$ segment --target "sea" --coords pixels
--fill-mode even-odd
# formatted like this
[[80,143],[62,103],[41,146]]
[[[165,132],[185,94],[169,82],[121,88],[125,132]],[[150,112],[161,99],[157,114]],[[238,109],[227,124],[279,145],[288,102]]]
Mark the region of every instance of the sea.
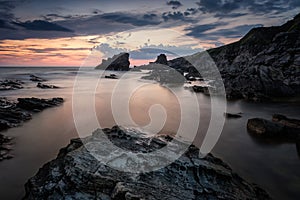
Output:
[[[6,97],[12,100],[19,98],[32,97],[45,98],[62,97],[65,101],[61,106],[50,108],[38,113],[34,114],[32,120],[25,122],[20,126],[1,132],[1,134],[14,137],[14,147],[12,151],[14,158],[0,162],[0,199],[21,199],[25,194],[24,185],[30,177],[34,176],[43,165],[56,157],[60,149],[68,144],[70,139],[89,136],[97,128],[111,127],[116,125],[143,130],[151,135],[158,134],[165,134],[176,135],[182,120],[188,125],[185,137],[190,138],[189,132],[198,124],[197,134],[193,142],[200,147],[209,123],[219,123],[211,120],[212,101],[209,96],[199,93],[194,93],[184,85],[162,85],[158,83],[141,79],[141,77],[147,75],[148,71],[134,72],[108,72],[91,68],[67,67],[0,67],[0,80],[9,79],[16,79],[24,82],[24,88],[19,90],[0,91],[0,97]],[[263,188],[275,199],[300,199],[300,155],[295,143],[260,140],[252,136],[247,130],[246,125],[249,118],[259,117],[269,119],[276,113],[287,115],[291,118],[300,118],[300,102],[285,102],[263,103],[248,102],[243,100],[226,102],[226,112],[233,113],[241,113],[242,117],[235,119],[226,119],[218,140],[211,153],[229,164],[233,171],[245,179],[258,185]],[[30,75],[35,75],[47,80],[44,84],[59,86],[59,89],[42,89],[36,87],[37,83],[30,81]],[[108,79],[103,77],[113,73],[120,79]],[[199,119],[194,117],[200,113]],[[182,106],[186,107],[183,111]]]

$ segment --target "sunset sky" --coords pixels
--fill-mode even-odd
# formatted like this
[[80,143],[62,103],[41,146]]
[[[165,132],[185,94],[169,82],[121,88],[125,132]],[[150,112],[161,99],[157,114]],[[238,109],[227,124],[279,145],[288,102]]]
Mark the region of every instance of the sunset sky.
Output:
[[281,25],[300,12],[300,0],[192,0],[188,1],[134,0],[127,1],[123,0],[55,0],[48,1],[34,0],[27,0],[5,1],[0,0],[0,66],[92,66],[100,62],[102,58],[106,58],[123,51],[130,52],[131,65],[139,65],[154,59],[160,53],[165,53],[170,57],[187,55],[229,43],[239,39],[254,27]]

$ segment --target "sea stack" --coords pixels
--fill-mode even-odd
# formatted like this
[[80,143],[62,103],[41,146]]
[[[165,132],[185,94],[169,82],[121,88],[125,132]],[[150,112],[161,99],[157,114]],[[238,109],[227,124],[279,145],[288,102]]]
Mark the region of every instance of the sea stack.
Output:
[[96,69],[110,70],[119,71],[128,71],[129,69],[130,62],[129,61],[129,53],[124,53],[124,52],[117,55],[115,55],[111,58],[106,59],[108,60],[103,59],[101,64],[96,67]]

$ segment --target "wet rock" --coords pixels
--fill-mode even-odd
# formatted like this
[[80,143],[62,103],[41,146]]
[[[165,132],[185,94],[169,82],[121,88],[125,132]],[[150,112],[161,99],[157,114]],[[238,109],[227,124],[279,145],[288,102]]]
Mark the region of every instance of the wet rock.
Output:
[[30,80],[34,82],[43,82],[47,81],[47,80],[39,77],[31,74],[30,76]]
[[260,118],[253,118],[248,120],[247,125],[247,129],[252,133],[259,136],[268,138],[281,139],[296,140],[299,138],[300,134],[300,128],[296,128],[292,126],[291,126],[287,123],[283,123],[275,122],[273,121]]
[[[95,158],[83,145],[88,146],[93,149],[97,148],[96,152],[110,160],[110,155],[118,155],[120,156],[110,161],[115,161],[120,164],[129,165],[137,159],[143,159],[143,152],[151,152],[159,149],[166,145],[168,140],[173,140],[175,145],[182,145],[181,142],[169,136],[162,136],[150,137],[133,129],[125,129],[118,127],[114,127],[111,129],[103,129],[104,135],[98,130],[94,132],[92,136],[83,139],[81,144],[80,139],[74,140],[66,147],[61,150],[57,158],[44,165],[35,176],[28,180],[25,186],[26,194],[25,199],[118,199],[147,199],[151,200],[160,199],[176,199],[180,200],[201,199],[270,199],[266,192],[257,186],[246,181],[233,172],[227,164],[210,154],[203,158],[199,158],[199,149],[194,146],[190,146],[182,156],[171,164],[152,172],[142,173],[134,173],[124,172],[110,167]],[[132,157],[131,161],[122,160],[122,154],[117,150],[113,150],[107,141],[103,139],[108,136],[108,139],[120,148],[137,153],[138,157]],[[153,159],[154,164],[158,159],[168,159],[176,150],[170,148],[166,154],[158,155],[158,158]],[[145,167],[148,163],[141,163],[141,167]]]
[[37,85],[38,88],[45,89],[58,89],[59,87],[54,85],[50,85],[42,84],[40,81]]
[[18,100],[17,107],[21,108],[25,110],[31,110],[29,111],[38,110],[42,110],[46,108],[57,106],[63,103],[63,98],[58,98],[60,97],[49,99],[42,99],[31,97],[33,98],[18,98]]
[[3,80],[5,81],[0,81],[0,90],[12,90],[21,89],[23,88],[23,84],[25,84],[21,81],[17,80]]
[[299,128],[300,130],[300,120],[298,119],[292,119],[280,114],[274,114],[272,117],[272,121],[277,122],[286,126],[294,128]]
[[115,55],[111,58],[106,59],[108,60],[103,59],[101,64],[96,67],[96,69],[110,70],[121,71],[128,71],[129,69],[130,62],[129,61],[129,54],[127,53],[121,53],[117,55]]

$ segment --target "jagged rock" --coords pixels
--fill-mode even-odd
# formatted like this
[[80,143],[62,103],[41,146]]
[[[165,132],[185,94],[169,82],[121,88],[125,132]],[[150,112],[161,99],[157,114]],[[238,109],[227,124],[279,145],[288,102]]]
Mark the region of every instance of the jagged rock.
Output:
[[127,53],[121,53],[117,55],[115,55],[111,58],[106,59],[108,60],[103,59],[101,64],[96,67],[96,69],[110,70],[121,71],[128,71],[129,69],[130,62],[129,61],[129,54]]
[[[279,97],[288,97],[299,96],[300,92],[300,33],[300,13],[294,19],[281,26],[273,27],[262,27],[253,29],[240,40],[237,42],[220,47],[208,50],[209,53],[218,68],[223,79],[228,99],[238,99],[242,98],[247,100],[260,101],[273,99]],[[177,58],[168,62],[169,66],[176,69],[180,69],[186,72],[194,68],[187,60],[194,55],[181,58]]]
[[18,102],[17,105],[18,107],[23,109],[32,111],[43,110],[43,109],[55,106],[57,106],[63,103],[63,98],[58,98],[60,97],[49,99],[42,99],[31,97],[33,98],[18,98]]
[[37,85],[38,88],[45,89],[57,89],[60,87],[53,85],[49,85],[43,84],[39,82]]
[[165,54],[159,54],[161,55],[157,56],[157,58],[155,62],[154,63],[165,65],[169,64],[168,63],[167,58]]
[[11,90],[22,89],[23,87],[23,82],[18,80],[3,80],[5,81],[0,81],[0,90]]
[[30,76],[30,80],[34,82],[43,82],[47,81],[47,80],[39,77],[31,74]]
[[[102,155],[112,155],[118,152],[112,150],[106,141],[102,137],[107,137],[116,145],[121,148],[138,153],[154,151],[163,147],[171,140],[176,140],[175,145],[181,145],[181,142],[169,136],[162,136],[150,137],[136,131],[131,131],[116,126],[111,129],[102,129],[106,136],[101,134],[99,130],[94,132],[92,136],[85,138],[81,141],[80,139],[72,140],[70,144],[61,150],[57,158],[44,165],[35,176],[28,180],[25,186],[26,194],[25,199],[105,199],[110,200],[145,199],[149,200],[168,199],[188,200],[197,199],[270,199],[267,193],[256,185],[247,182],[232,171],[229,166],[219,159],[210,154],[203,159],[198,158],[199,153],[199,149],[194,146],[190,146],[186,152],[178,159],[171,164],[155,171],[144,173],[130,173],[117,170],[106,165],[94,158],[82,144],[97,148],[97,152]],[[137,159],[143,159],[143,154],[138,154]],[[122,154],[115,161],[119,164]],[[161,155],[161,159],[167,159],[166,155]],[[122,164],[126,165],[130,163],[123,160]],[[172,154],[173,148],[166,152]]]

